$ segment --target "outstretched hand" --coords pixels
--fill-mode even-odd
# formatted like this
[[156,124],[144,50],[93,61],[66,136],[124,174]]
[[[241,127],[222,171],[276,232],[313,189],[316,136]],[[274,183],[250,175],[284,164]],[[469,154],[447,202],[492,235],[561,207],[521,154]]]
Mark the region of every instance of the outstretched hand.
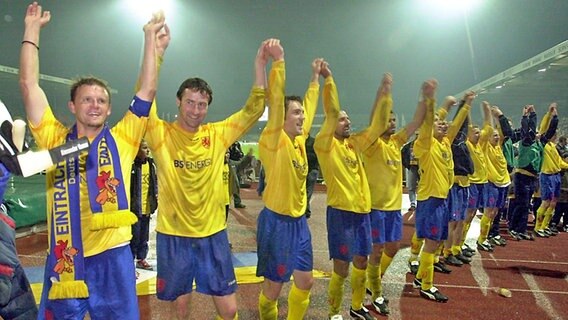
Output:
[[50,20],[51,16],[50,11],[42,11],[42,7],[37,2],[33,2],[33,3],[29,5],[26,11],[26,15],[24,20],[26,27],[34,27],[41,28],[47,24]]

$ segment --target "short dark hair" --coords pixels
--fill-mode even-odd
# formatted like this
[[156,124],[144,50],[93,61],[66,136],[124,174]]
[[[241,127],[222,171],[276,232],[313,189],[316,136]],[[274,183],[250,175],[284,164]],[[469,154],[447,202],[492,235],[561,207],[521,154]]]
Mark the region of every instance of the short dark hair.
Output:
[[292,101],[296,101],[303,105],[303,101],[301,97],[299,96],[289,95],[291,96],[285,96],[285,103],[284,101],[285,109],[285,113],[287,112],[289,104]]
[[193,91],[197,91],[204,95],[208,95],[209,99],[208,104],[211,104],[213,97],[213,93],[211,88],[208,83],[204,80],[196,77],[197,78],[189,78],[182,82],[177,91],[176,96],[180,101],[186,88]]
[[560,136],[558,140],[560,142],[564,144],[568,142],[568,137],[566,136]]
[[70,94],[70,101],[74,102],[78,88],[82,86],[89,86],[93,85],[101,87],[106,91],[109,97],[109,105],[111,101],[111,96],[109,87],[107,83],[103,80],[92,76],[87,76],[89,77],[82,77],[78,79],[71,85]]

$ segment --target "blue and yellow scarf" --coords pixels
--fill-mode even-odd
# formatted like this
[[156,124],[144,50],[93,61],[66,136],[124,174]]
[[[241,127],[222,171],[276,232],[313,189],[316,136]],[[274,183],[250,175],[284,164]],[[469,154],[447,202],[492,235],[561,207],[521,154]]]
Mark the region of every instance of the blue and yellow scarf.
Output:
[[[85,281],[84,260],[81,227],[81,211],[89,209],[80,207],[80,175],[79,156],[74,156],[56,165],[54,179],[53,204],[50,225],[50,256],[48,260],[48,270],[52,285],[48,295],[49,299],[86,298],[90,295]],[[93,214],[90,229],[95,230],[128,226],[136,222],[136,216],[129,211],[129,205],[120,164],[120,158],[116,144],[107,125],[105,125],[102,130],[91,143],[86,161],[86,180],[90,206],[90,210]],[[67,141],[77,139],[77,131],[74,125],[67,137]]]

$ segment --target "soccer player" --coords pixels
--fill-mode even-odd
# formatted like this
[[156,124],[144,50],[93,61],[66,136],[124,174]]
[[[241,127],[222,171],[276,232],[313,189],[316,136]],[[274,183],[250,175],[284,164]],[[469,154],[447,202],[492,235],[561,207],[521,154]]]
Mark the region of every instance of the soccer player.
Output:
[[[472,248],[469,248],[465,242],[469,229],[478,209],[483,206],[483,197],[485,185],[487,182],[487,168],[485,156],[479,142],[481,131],[478,126],[471,125],[469,128],[468,139],[466,143],[474,166],[474,173],[469,175],[469,180],[470,184],[467,210],[460,241],[464,250],[472,254],[475,252]],[[478,250],[488,251],[492,251],[493,247],[487,242],[477,245]]]
[[259,297],[259,307],[260,319],[277,319],[278,315],[277,301],[284,283],[290,281],[292,274],[294,278],[288,297],[288,319],[302,319],[308,307],[310,290],[313,284],[313,257],[310,231],[308,227],[306,213],[307,200],[306,191],[306,179],[308,172],[308,163],[305,142],[309,132],[316,112],[319,95],[319,78],[323,59],[315,59],[312,63],[311,81],[303,99],[297,96],[285,96],[285,69],[284,52],[281,46],[274,46],[274,60],[269,79],[268,87],[269,107],[268,121],[259,139],[259,155],[264,166],[266,187],[262,195],[265,206],[260,212],[257,222],[257,247],[258,261],[256,275],[265,277]]
[[[514,129],[512,127],[512,122],[507,118],[506,118],[498,107],[493,107],[491,110],[493,117],[502,140],[501,146],[507,165],[507,170],[510,176],[512,177],[515,161],[515,150],[513,144],[520,140],[520,128]],[[501,237],[499,229],[501,219],[508,220],[508,212],[512,212],[514,207],[514,199],[510,196],[514,194],[513,177],[511,179],[511,183],[508,188],[507,193],[507,201],[504,207],[499,210],[498,211],[488,235],[489,242],[493,245],[501,246],[505,246],[507,242],[504,237]]]
[[[498,130],[494,129],[492,125],[492,109],[490,105],[487,101],[483,101],[482,105],[484,116],[484,126],[479,141],[486,160],[488,178],[488,182],[484,188],[483,203],[484,210],[480,223],[480,234],[477,240],[478,247],[486,246],[488,244],[487,239],[493,220],[496,216],[499,209],[505,205],[508,187],[511,182],[507,167],[507,163],[501,145],[503,141]],[[494,108],[496,113],[501,110]]]
[[[426,108],[422,100],[417,106],[413,120],[405,127],[396,132],[396,118],[390,103],[386,104],[386,108],[380,108],[373,111],[382,113],[378,119],[388,119],[388,122],[379,124],[382,134],[369,148],[363,151],[362,157],[371,195],[371,232],[373,245],[367,266],[367,278],[372,295],[372,304],[376,311],[384,315],[389,313],[388,306],[382,292],[381,279],[399,248],[399,243],[402,236],[402,158],[401,149],[408,139],[423,122]],[[390,95],[390,87],[384,88],[380,87],[377,93],[377,99],[383,94]]]
[[[558,151],[555,143],[557,138],[556,127],[558,123],[557,108],[556,102],[550,105],[548,112],[543,120],[545,126],[547,124],[544,120],[550,119],[549,128],[553,131],[551,140],[545,144],[544,149],[542,167],[539,179],[542,202],[540,206],[537,210],[536,221],[534,230],[536,235],[540,237],[547,237],[553,235],[552,231],[547,227],[550,221],[554,212],[560,192],[561,178],[560,171],[568,169],[568,163],[563,160]],[[540,132],[545,132],[548,128],[541,126]]]
[[[324,62],[321,70],[325,80],[323,99],[325,119],[320,131],[315,138],[314,148],[318,157],[327,189],[327,228],[330,257],[333,261],[333,271],[328,290],[331,318],[338,319],[343,298],[344,281],[349,274],[349,264],[353,262],[353,269],[351,273],[352,299],[350,311],[351,316],[358,319],[374,319],[362,304],[365,294],[367,258],[371,251],[370,211],[371,205],[369,186],[360,155],[361,151],[365,150],[385,132],[381,128],[387,121],[388,112],[374,111],[370,126],[361,132],[351,135],[351,122],[346,111],[340,109],[337,90],[328,64]],[[390,90],[392,80],[390,74],[384,74],[373,108],[382,110],[392,105]]]
[[[446,136],[448,129],[447,123],[434,115],[435,93],[436,85],[431,85],[424,98],[427,108],[425,120],[420,129],[418,138],[415,143],[414,150],[419,160],[421,178],[418,187],[418,199],[415,224],[417,237],[425,239],[420,259],[420,265],[413,284],[420,289],[420,295],[425,298],[439,302],[447,302],[448,297],[442,294],[433,284],[435,254],[441,243],[448,235],[448,228],[449,214],[446,199],[453,181],[453,163],[451,149],[451,140]],[[452,126],[459,128],[469,113],[470,106],[465,104],[453,121]]]
[[[50,22],[50,14],[35,2],[28,6],[25,18],[25,28],[20,59],[20,86],[27,116],[33,136],[40,148],[49,148],[84,136],[92,140],[87,156],[75,157],[61,162],[47,171],[47,208],[53,208],[48,213],[48,231],[49,247],[39,314],[40,319],[83,319],[88,312],[92,319],[139,319],[139,314],[135,284],[135,271],[129,244],[131,237],[131,225],[137,218],[129,211],[128,192],[130,185],[130,170],[146,127],[148,114],[157,88],[157,66],[156,47],[169,41],[169,32],[165,24],[163,14],[155,14],[144,27],[144,55],[139,78],[140,87],[124,117],[111,129],[106,122],[111,112],[111,99],[109,89],[103,81],[92,77],[80,79],[72,85],[68,107],[75,117],[75,124],[69,129],[58,121],[53,114],[45,93],[39,85],[39,48],[40,30]],[[73,255],[73,263],[69,264],[64,256]]]
[[[470,185],[468,176],[474,172],[473,164],[469,150],[466,145],[469,122],[469,117],[467,117],[459,128],[452,125],[448,128],[447,136],[452,142],[451,148],[454,165],[454,179],[448,197],[449,222],[448,223],[448,237],[444,244],[443,254],[445,263],[454,266],[460,266],[471,262],[471,258],[462,253],[461,244],[461,239],[463,228],[463,222],[465,219]],[[459,103],[457,115],[462,108],[466,105],[471,106],[474,96],[473,92],[467,92]],[[441,119],[445,119],[451,104],[446,102],[445,107],[439,109],[438,115]],[[456,101],[451,96],[450,101]]]
[[219,319],[233,319],[237,317],[237,303],[235,293],[237,286],[226,229],[226,200],[223,182],[223,169],[226,152],[230,145],[251,128],[264,111],[266,73],[265,68],[271,51],[279,40],[272,39],[261,43],[255,61],[255,80],[248,99],[244,107],[224,120],[212,123],[203,123],[213,98],[213,93],[207,82],[199,78],[189,78],[180,85],[176,95],[179,114],[175,122],[170,123],[158,118],[156,107],[151,110],[146,139],[160,172],[158,179],[160,187],[157,223],[157,299],[173,302],[171,318],[186,319],[190,317],[190,303],[194,279],[197,291],[212,297]]

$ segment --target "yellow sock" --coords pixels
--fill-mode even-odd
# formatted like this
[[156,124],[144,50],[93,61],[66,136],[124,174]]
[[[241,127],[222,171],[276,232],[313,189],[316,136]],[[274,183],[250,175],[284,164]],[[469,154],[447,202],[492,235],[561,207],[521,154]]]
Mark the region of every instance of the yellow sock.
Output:
[[471,223],[472,222],[466,223],[464,222],[462,237],[462,239],[460,243],[460,247],[463,246],[467,237],[467,234],[469,230]]
[[424,239],[418,238],[416,234],[416,232],[414,232],[411,242],[411,256],[413,256],[417,258],[420,253]]
[[487,216],[484,214],[481,219],[480,224],[480,234],[478,238],[478,243],[483,243],[487,238],[491,224],[491,219]]
[[368,262],[366,271],[367,275],[367,287],[371,290],[373,294],[372,299],[374,300],[382,294],[381,275],[381,267],[378,265],[374,265]]
[[295,283],[293,283],[289,293],[288,298],[288,314],[287,319],[291,320],[298,319],[303,319],[309,304],[310,290],[303,290],[296,287]]
[[[222,320],[224,319],[220,316],[218,315],[214,318],[217,320]],[[234,320],[238,320],[238,312],[233,319]]]
[[454,256],[459,255],[461,252],[461,247],[458,245],[454,245],[451,247],[451,251]]
[[537,214],[536,217],[534,230],[542,230],[543,228],[542,226],[546,209],[541,205],[537,210]]
[[277,300],[271,300],[265,296],[262,290],[259,296],[259,309],[260,319],[264,320],[265,319],[277,319],[278,315],[278,313]]
[[391,257],[384,252],[383,250],[380,261],[381,273],[381,277],[383,276],[390,265],[392,263],[393,257]]
[[449,257],[447,256],[452,255],[452,251],[451,248],[446,248],[445,246],[443,250],[443,256],[445,257]]
[[430,253],[422,252],[420,263],[420,267],[419,272],[417,278],[422,280],[422,290],[429,290],[433,286],[434,268],[433,266],[435,254]]
[[550,208],[545,212],[544,217],[544,219],[542,225],[542,229],[546,229],[549,225],[550,221],[551,220],[554,213],[555,208]]
[[354,310],[358,310],[362,308],[363,302],[365,295],[365,290],[366,270],[356,268],[354,265],[351,272],[352,300],[351,305]]
[[444,247],[443,242],[438,246],[438,247],[435,252],[434,261],[434,263],[438,263],[440,259],[440,255],[442,254],[442,251]]
[[344,291],[344,285],[345,279],[333,271],[332,274],[329,285],[328,290],[328,302],[330,306],[330,316],[333,315],[339,314],[342,303]]

